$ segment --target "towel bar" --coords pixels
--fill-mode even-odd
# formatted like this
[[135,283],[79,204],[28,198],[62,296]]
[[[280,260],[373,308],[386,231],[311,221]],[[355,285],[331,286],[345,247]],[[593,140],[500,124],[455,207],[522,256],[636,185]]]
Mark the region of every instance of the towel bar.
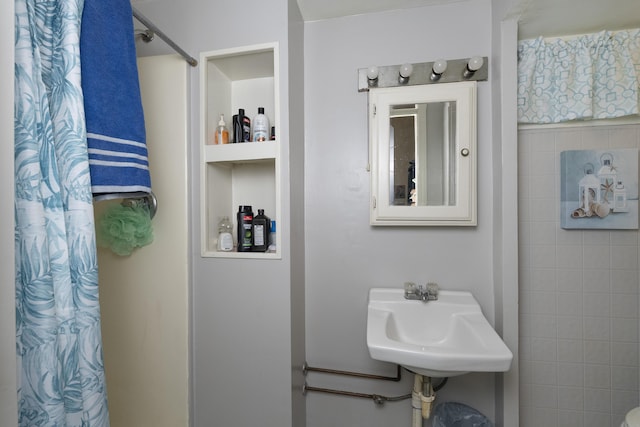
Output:
[[198,61],[181,48],[167,36],[155,25],[150,21],[142,14],[136,8],[132,7],[133,16],[141,23],[145,26],[155,34],[156,34],[164,41],[184,58],[190,65],[194,67],[198,65]]
[[94,201],[101,201],[117,199],[124,199],[121,204],[124,206],[136,206],[140,203],[149,209],[150,217],[152,220],[157,211],[157,198],[153,192],[148,193],[144,192],[132,192],[130,193],[114,193],[95,195],[93,198]]

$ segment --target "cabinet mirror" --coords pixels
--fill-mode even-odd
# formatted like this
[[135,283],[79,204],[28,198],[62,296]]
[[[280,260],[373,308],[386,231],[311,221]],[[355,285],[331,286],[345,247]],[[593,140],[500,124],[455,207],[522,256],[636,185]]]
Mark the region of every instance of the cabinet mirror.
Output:
[[468,226],[476,224],[476,81],[373,89],[369,93],[370,152],[371,160],[371,225],[453,225]]

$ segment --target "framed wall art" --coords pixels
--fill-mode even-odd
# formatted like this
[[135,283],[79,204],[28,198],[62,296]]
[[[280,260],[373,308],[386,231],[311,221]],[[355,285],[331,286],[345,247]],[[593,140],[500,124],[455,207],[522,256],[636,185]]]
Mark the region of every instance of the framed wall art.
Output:
[[571,150],[561,152],[561,222],[561,228],[566,229],[638,229],[638,149],[612,149],[608,150]]

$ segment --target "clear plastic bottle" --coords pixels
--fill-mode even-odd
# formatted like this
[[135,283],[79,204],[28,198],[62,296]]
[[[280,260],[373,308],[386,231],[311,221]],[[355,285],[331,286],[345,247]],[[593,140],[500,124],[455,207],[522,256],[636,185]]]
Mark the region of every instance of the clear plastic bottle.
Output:
[[233,226],[230,221],[228,216],[223,216],[218,225],[218,238],[217,247],[218,251],[223,251],[227,252],[233,250]]
[[253,122],[253,136],[252,140],[255,142],[263,142],[269,140],[269,130],[270,132],[269,120],[264,113],[264,107],[258,107],[258,114],[254,117]]
[[224,120],[224,115],[221,113],[219,122],[215,132],[214,140],[214,144],[229,144],[229,133]]

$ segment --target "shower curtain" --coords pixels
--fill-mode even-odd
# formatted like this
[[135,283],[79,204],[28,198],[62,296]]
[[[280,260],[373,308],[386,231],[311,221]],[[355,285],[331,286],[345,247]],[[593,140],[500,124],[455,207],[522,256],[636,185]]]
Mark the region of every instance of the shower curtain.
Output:
[[97,280],[97,262],[82,93],[80,85],[79,39],[83,0],[15,0],[15,182],[16,308],[19,426],[100,427],[109,425],[103,365]]

